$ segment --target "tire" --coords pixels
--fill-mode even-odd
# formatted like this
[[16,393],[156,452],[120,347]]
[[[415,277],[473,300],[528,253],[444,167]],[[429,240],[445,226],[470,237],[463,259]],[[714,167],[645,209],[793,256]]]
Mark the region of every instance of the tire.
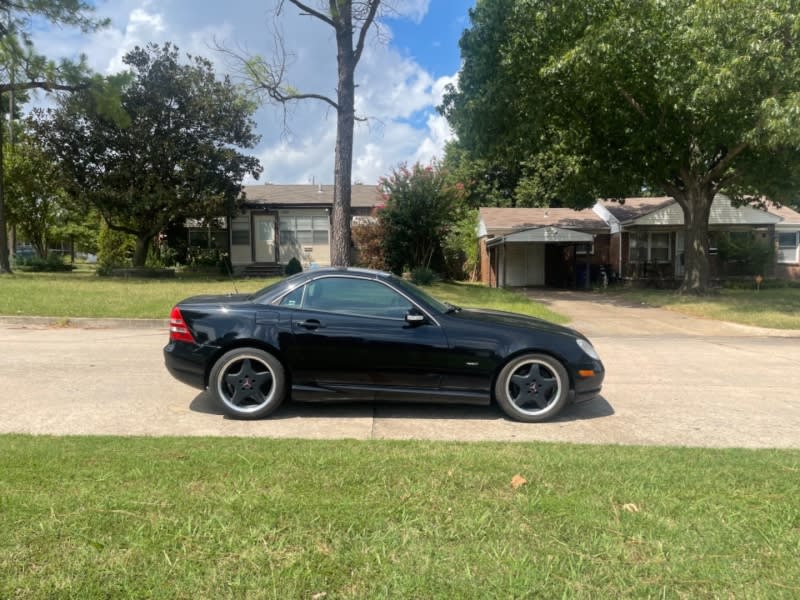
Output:
[[499,405],[510,419],[525,422],[541,422],[552,418],[560,412],[567,403],[570,388],[567,371],[559,361],[549,355],[532,353],[516,357],[506,364],[500,372],[495,384],[495,397]]
[[239,348],[230,351],[221,356],[212,368],[209,378],[209,390],[221,408],[228,416],[238,419],[252,420],[265,417],[275,411],[282,403],[286,394],[286,379],[284,367],[274,356],[262,350],[251,348]]

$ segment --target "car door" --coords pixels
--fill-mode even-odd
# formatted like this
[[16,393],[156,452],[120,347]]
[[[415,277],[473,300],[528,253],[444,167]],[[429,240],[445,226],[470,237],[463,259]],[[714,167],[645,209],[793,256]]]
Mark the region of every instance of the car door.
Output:
[[293,297],[282,301],[282,306],[290,308],[292,338],[286,353],[296,385],[318,387],[336,391],[341,397],[370,398],[375,393],[384,399],[396,394],[409,395],[421,391],[438,389],[442,371],[446,368],[448,348],[445,336],[438,324],[428,318],[418,323],[407,323],[406,316],[415,306],[408,298],[390,286],[375,279],[335,275],[322,277],[308,282],[302,291],[294,291]]

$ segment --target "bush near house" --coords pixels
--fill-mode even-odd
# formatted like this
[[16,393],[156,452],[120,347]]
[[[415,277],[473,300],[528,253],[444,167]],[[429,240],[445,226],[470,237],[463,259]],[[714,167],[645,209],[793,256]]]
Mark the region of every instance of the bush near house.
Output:
[[460,200],[464,186],[450,185],[438,163],[434,162],[427,166],[417,163],[410,168],[403,164],[388,176],[380,179],[379,186],[386,201],[385,207],[376,213],[383,227],[382,247],[387,268],[396,274],[422,267],[442,272],[447,270],[444,255],[445,242],[454,224],[460,219],[462,210]]
[[718,252],[725,276],[766,275],[775,261],[775,248],[773,244],[757,239],[751,235],[746,235],[734,237],[723,235],[718,241]]
[[285,268],[285,273],[287,276],[296,274],[302,272],[303,270],[302,266],[300,262],[296,257],[292,257],[288,262]]
[[356,264],[361,267],[382,270],[387,269],[384,254],[383,242],[384,232],[384,227],[381,221],[375,218],[375,220],[362,222],[353,225],[351,232],[353,242],[357,253]]

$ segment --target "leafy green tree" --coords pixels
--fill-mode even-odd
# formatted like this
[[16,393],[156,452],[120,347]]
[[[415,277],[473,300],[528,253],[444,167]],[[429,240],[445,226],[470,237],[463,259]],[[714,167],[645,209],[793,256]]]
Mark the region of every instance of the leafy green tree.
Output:
[[378,213],[383,229],[384,259],[388,268],[399,275],[404,269],[430,268],[433,258],[441,258],[443,246],[451,225],[458,218],[461,194],[461,188],[448,184],[443,172],[436,163],[426,166],[417,163],[410,169],[404,165],[395,170],[387,177],[381,179],[379,185],[386,204]]
[[480,264],[480,253],[477,233],[478,215],[478,210],[463,207],[456,213],[462,215],[450,225],[448,232],[443,242],[444,255],[449,273],[454,278],[475,281],[478,276]]
[[464,187],[464,197],[463,201],[466,206],[477,209],[481,206],[512,207],[517,205],[515,190],[519,178],[518,165],[514,164],[506,165],[494,163],[489,160],[474,157],[457,141],[448,141],[445,146],[445,152],[442,164],[447,180],[453,185],[461,183]]
[[[101,78],[90,79],[83,56],[77,62],[67,60],[53,61],[37,52],[31,40],[32,29],[41,25],[42,19],[54,25],[76,27],[85,32],[93,31],[108,24],[107,20],[96,20],[92,15],[94,7],[91,3],[80,0],[0,0],[0,83],[0,96],[9,101],[3,104],[8,107],[12,95],[17,94],[17,99],[23,99],[25,92],[35,89],[51,92],[70,91],[85,87],[94,87],[96,92],[104,93]],[[9,258],[3,177],[0,177],[0,273],[11,271]],[[0,174],[4,167],[3,144],[4,128],[0,127]],[[113,103],[111,95],[107,101]]]
[[6,211],[8,223],[17,227],[21,234],[30,240],[40,257],[47,258],[49,243],[54,237],[56,229],[63,217],[65,193],[61,185],[60,174],[55,164],[45,154],[33,138],[24,137],[17,142],[13,148],[7,147],[5,151],[6,160],[4,176],[5,182],[4,188],[7,196]]
[[121,104],[129,119],[129,126],[123,126],[106,116],[86,94],[75,94],[63,101],[58,109],[38,114],[36,129],[64,171],[70,193],[99,211],[110,229],[136,236],[133,266],[144,266],[151,241],[170,221],[187,217],[204,218],[227,214],[239,196],[242,180],[248,172],[258,177],[262,169],[256,158],[242,154],[237,148],[252,148],[258,141],[252,118],[255,106],[229,78],[217,79],[208,59],[190,56],[188,65],[180,63],[178,49],[170,44],[134,48],[122,60],[132,71],[133,79],[121,94]]
[[741,201],[764,194],[779,202],[787,202],[798,190],[800,131],[800,6],[798,0],[532,0],[480,0],[470,14],[473,23],[460,40],[464,65],[457,89],[451,88],[441,107],[460,138],[459,145],[474,159],[519,166],[517,202],[550,204],[559,201],[578,207],[590,205],[598,196],[619,198],[642,189],[669,193],[683,209],[687,241],[684,292],[705,293],[709,290],[708,221],[713,196],[722,191]]

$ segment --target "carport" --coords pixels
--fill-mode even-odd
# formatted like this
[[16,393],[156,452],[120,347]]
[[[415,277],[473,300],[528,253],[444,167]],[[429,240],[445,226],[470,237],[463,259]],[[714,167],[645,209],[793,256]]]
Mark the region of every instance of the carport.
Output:
[[[580,231],[552,226],[545,226],[526,229],[488,239],[486,243],[491,268],[494,272],[495,287],[510,287],[555,285],[558,280],[562,286],[569,280],[573,288],[578,286],[578,255],[580,250],[584,250],[583,257],[585,261],[585,276],[582,283],[589,288],[590,250],[594,241],[594,235]],[[570,252],[572,264],[567,263],[564,254],[565,248],[574,248],[575,252]]]

